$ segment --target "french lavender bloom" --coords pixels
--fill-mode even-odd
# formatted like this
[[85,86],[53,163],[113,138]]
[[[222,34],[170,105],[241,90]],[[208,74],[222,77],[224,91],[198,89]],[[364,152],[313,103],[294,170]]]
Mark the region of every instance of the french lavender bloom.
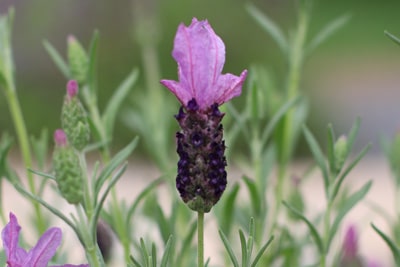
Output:
[[225,189],[227,182],[227,174],[225,170],[227,163],[224,155],[225,147],[223,136],[223,128],[221,122],[224,114],[219,111],[218,107],[233,98],[240,95],[242,90],[242,85],[247,75],[247,70],[243,71],[240,76],[221,73],[225,62],[225,47],[223,41],[215,33],[207,21],[199,21],[195,17],[189,27],[182,24],[178,27],[174,42],[174,46],[172,54],[178,65],[178,71],[179,81],[167,80],[161,80],[162,84],[170,90],[178,99],[182,105],[176,118],[182,130],[176,133],[177,145],[177,152],[180,158],[178,164],[178,172],[176,180],[176,185],[182,199],[193,210],[201,212],[209,212],[213,206],[217,203]]
[[[62,234],[61,230],[59,228],[55,227],[48,229],[41,237],[35,246],[27,252],[19,246],[19,233],[21,229],[16,217],[13,213],[9,213],[10,220],[9,222],[2,231],[2,235],[3,244],[7,260],[7,267],[47,267],[50,260],[54,255],[61,242]],[[88,264],[75,265],[69,264],[65,264],[52,267],[89,267]]]

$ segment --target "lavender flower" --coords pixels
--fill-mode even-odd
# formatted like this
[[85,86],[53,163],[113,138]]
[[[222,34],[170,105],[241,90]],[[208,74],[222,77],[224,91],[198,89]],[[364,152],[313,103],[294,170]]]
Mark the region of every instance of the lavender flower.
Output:
[[[2,235],[3,244],[7,260],[7,267],[46,267],[51,259],[54,255],[58,246],[60,245],[62,234],[61,230],[55,227],[47,230],[41,237],[35,246],[27,252],[19,246],[19,233],[21,229],[18,223],[16,216],[12,213],[9,214],[10,220],[3,230]],[[67,264],[62,265],[58,265],[58,267],[89,267],[88,264],[75,265]]]
[[176,180],[176,185],[182,199],[193,211],[208,212],[219,200],[227,184],[226,161],[224,154],[225,146],[223,139],[223,128],[221,122],[224,114],[219,111],[218,106],[241,94],[242,86],[247,74],[245,69],[239,77],[232,74],[221,74],[225,59],[225,47],[223,42],[215,33],[207,21],[199,21],[194,17],[191,24],[187,27],[181,23],[176,33],[172,55],[178,64],[179,81],[165,80],[160,82],[171,91],[178,99],[182,105],[176,117],[182,130],[176,134],[177,142],[177,152],[180,158],[178,165],[178,172]]
[[356,228],[354,225],[350,225],[347,229],[343,243],[343,249],[340,264],[341,267],[361,267],[362,265],[361,260],[358,254],[358,236]]

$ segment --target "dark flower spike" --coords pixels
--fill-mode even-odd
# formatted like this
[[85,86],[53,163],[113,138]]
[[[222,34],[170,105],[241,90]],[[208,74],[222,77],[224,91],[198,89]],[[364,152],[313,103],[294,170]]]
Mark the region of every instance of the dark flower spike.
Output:
[[194,17],[190,26],[180,25],[175,37],[174,47],[172,55],[178,64],[179,81],[165,80],[160,81],[178,98],[182,105],[178,114],[175,116],[182,130],[176,134],[177,146],[177,152],[180,158],[178,162],[178,172],[176,180],[176,185],[182,199],[193,210],[201,212],[209,212],[218,201],[227,186],[226,159],[224,155],[225,147],[223,139],[223,128],[221,122],[224,115],[219,109],[220,105],[241,94],[242,86],[247,74],[245,69],[239,77],[232,74],[221,74],[225,59],[225,50],[224,43],[215,33],[207,21],[199,21]]

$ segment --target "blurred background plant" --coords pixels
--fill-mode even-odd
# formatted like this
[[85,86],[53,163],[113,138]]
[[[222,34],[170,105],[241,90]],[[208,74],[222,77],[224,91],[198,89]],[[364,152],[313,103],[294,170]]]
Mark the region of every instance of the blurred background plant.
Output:
[[[63,88],[62,77],[46,54],[42,44],[43,39],[49,40],[60,51],[65,51],[66,39],[69,34],[74,34],[84,47],[88,47],[94,30],[99,30],[100,36],[98,71],[101,75],[98,82],[99,104],[102,108],[116,86],[134,66],[146,66],[143,50],[143,32],[155,40],[154,49],[157,55],[158,75],[165,77],[176,77],[176,66],[171,57],[172,42],[169,37],[173,35],[179,23],[190,21],[192,17],[207,18],[226,42],[233,45],[227,46],[227,60],[224,71],[235,73],[242,67],[257,63],[264,65],[279,83],[286,70],[286,64],[278,47],[262,29],[254,24],[253,20],[242,8],[249,1],[213,0],[183,2],[179,0],[157,1],[89,1],[82,2],[3,0],[0,4],[0,11],[4,12],[13,4],[18,15],[15,19],[13,41],[21,105],[28,109],[37,111],[26,114],[27,127],[35,136],[41,132],[44,116],[49,129],[57,127],[58,117],[56,113],[47,113],[48,109],[53,110],[60,105],[63,92],[55,88]],[[360,136],[360,142],[377,141],[378,129],[390,135],[398,128],[399,121],[398,116],[392,116],[400,110],[394,101],[398,96],[396,88],[398,81],[397,71],[400,57],[395,45],[383,38],[383,30],[388,29],[395,35],[398,28],[397,11],[400,5],[399,1],[371,2],[343,1],[314,1],[309,36],[314,36],[321,26],[344,14],[351,14],[351,19],[337,35],[312,54],[304,71],[303,92],[310,100],[309,124],[311,129],[325,127],[326,122],[332,122],[340,133],[349,128],[356,116],[363,117],[363,130]],[[295,8],[297,1],[255,0],[251,2],[285,29],[296,21]],[[131,129],[118,119],[115,141],[120,146],[129,141],[132,134]],[[148,74],[140,67],[143,75],[139,76],[138,87],[131,95],[134,100],[141,94],[151,93],[138,89],[147,88]],[[9,120],[10,116],[0,116],[0,131],[12,131],[12,124]],[[151,25],[139,26],[147,30],[138,30],[139,16],[146,16]],[[4,99],[0,99],[0,114],[8,114]],[[178,106],[170,95],[165,94],[164,100]],[[234,103],[240,106],[245,98],[238,98]],[[53,101],[41,104],[44,97]],[[301,150],[305,151],[305,144],[302,140]],[[322,133],[317,133],[318,139],[322,138]],[[143,149],[145,142],[138,147]]]
[[[29,132],[38,136],[43,127],[54,129],[59,127],[59,115],[54,111],[61,107],[63,90],[66,79],[76,78],[82,86],[82,98],[88,113],[94,141],[105,164],[109,162],[114,151],[125,145],[136,135],[142,137],[134,157],[149,159],[163,175],[152,183],[131,203],[127,204],[111,191],[112,200],[100,215],[112,227],[123,245],[125,261],[131,261],[132,266],[153,266],[156,258],[175,266],[195,266],[193,239],[196,225],[193,216],[175,195],[174,181],[176,161],[174,150],[176,125],[173,116],[179,105],[159,83],[161,77],[176,77],[176,66],[171,57],[173,35],[179,22],[188,23],[192,17],[207,18],[227,46],[227,59],[224,72],[239,73],[243,67],[249,67],[250,75],[242,97],[225,106],[229,163],[235,163],[245,175],[238,183],[234,183],[214,211],[227,251],[226,261],[238,247],[227,245],[238,227],[250,230],[239,232],[243,259],[242,266],[251,266],[253,244],[257,252],[264,252],[273,233],[280,233],[271,252],[255,256],[263,265],[271,263],[293,266],[302,260],[302,246],[313,247],[318,258],[314,263],[326,266],[338,259],[337,255],[328,254],[332,240],[347,212],[366,195],[372,185],[368,182],[354,192],[340,186],[348,173],[366,152],[367,148],[345,166],[345,161],[353,147],[357,151],[379,133],[392,133],[398,124],[397,101],[391,102],[399,93],[394,91],[399,78],[395,71],[400,61],[398,50],[383,37],[383,29],[398,28],[397,9],[400,3],[388,1],[384,4],[314,1],[312,6],[305,5],[311,1],[237,1],[228,0],[195,2],[169,1],[120,1],[54,2],[36,0],[28,3],[21,1],[1,1],[0,10],[3,14],[11,4],[17,11],[13,36],[16,76],[22,108],[26,111],[25,118]],[[307,214],[299,184],[308,174],[292,178],[287,168],[294,156],[305,156],[310,149],[322,176],[327,208],[311,219]],[[157,228],[156,238],[161,239],[161,246],[142,239],[141,233],[131,233],[134,214]],[[278,220],[281,216],[305,224],[306,235],[294,233]],[[363,130],[357,120],[347,138],[336,138],[332,126],[326,131],[317,130],[332,121],[337,133],[347,132],[357,115],[363,116]],[[164,209],[160,197],[160,183],[166,184],[173,197],[168,208]],[[9,116],[0,116],[0,134],[14,131]],[[248,192],[248,202],[235,200],[243,186]],[[278,167],[277,182],[267,179],[276,163]],[[264,196],[273,189],[276,204],[268,203]],[[321,42],[346,22],[348,23],[328,42]],[[0,113],[9,114],[5,100],[0,99]],[[0,151],[8,151],[10,144],[6,137]],[[42,134],[35,144],[46,144],[46,134]],[[131,244],[137,249],[131,258]],[[396,261],[397,247],[392,245]],[[310,128],[301,129],[305,122]],[[166,254],[155,251],[160,247]],[[80,53],[78,61],[72,56]],[[122,116],[114,117],[120,109]],[[56,62],[60,73],[50,59]],[[371,113],[371,106],[378,112]],[[140,205],[141,213],[135,214]]]

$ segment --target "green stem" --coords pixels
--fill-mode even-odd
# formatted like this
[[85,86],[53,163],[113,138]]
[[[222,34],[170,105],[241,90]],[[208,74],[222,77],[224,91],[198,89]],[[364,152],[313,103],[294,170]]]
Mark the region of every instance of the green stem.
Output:
[[[308,7],[302,6],[299,11],[297,29],[288,55],[289,63],[289,70],[287,84],[287,100],[291,100],[297,97],[299,93],[301,70],[303,63],[305,41],[307,33],[309,18]],[[294,131],[293,127],[294,123],[294,109],[290,109],[285,116],[283,120],[283,130],[281,143],[281,147],[278,171],[278,179],[276,187],[276,206],[273,218],[272,229],[275,228],[277,218],[280,212],[281,204],[283,197],[283,191],[285,183],[288,164],[293,148],[294,142]]]
[[320,258],[321,267],[325,267],[326,265],[326,256],[328,252],[329,239],[331,224],[331,214],[333,203],[333,202],[328,199],[327,209],[324,218],[324,250],[322,255],[320,255],[321,259]]
[[198,212],[197,228],[198,238],[198,267],[204,267],[204,212]]
[[[16,92],[15,84],[9,80],[5,91],[6,93],[7,100],[12,118],[18,139],[23,160],[25,169],[27,170],[26,173],[29,189],[32,194],[36,195],[36,188],[33,175],[28,169],[32,167],[32,158],[30,149],[29,144],[29,140],[24,120]],[[38,202],[32,202],[36,218],[36,223],[38,232],[41,233],[45,231],[46,225]]]

